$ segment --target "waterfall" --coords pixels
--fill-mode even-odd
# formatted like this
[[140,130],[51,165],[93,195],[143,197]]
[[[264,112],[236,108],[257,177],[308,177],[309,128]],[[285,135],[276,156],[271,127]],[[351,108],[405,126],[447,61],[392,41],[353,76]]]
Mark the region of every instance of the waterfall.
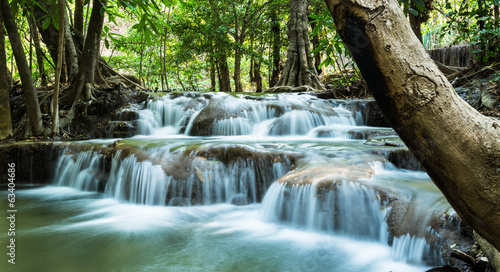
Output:
[[159,165],[153,165],[150,161],[138,162],[136,156],[129,156],[121,161],[118,159],[120,155],[120,151],[118,151],[113,160],[111,166],[111,173],[107,184],[106,193],[111,197],[121,201],[126,201],[137,204],[154,205],[165,205],[166,196],[169,180]]
[[[270,187],[263,201],[259,216],[266,222],[281,222],[298,228],[335,234],[359,240],[368,240],[375,241],[385,244],[389,244],[391,238],[386,221],[391,208],[386,208],[376,191],[356,182],[348,182],[344,181],[338,183],[333,190],[318,188],[318,184],[292,185],[276,182]],[[407,233],[398,237],[392,237],[391,255],[395,261],[417,264],[423,264],[426,258],[438,259],[435,252],[431,252],[430,246],[424,238]]]
[[[208,161],[195,158],[187,168],[194,171],[182,179],[177,180],[172,176],[167,175],[161,165],[154,164],[150,161],[139,161],[134,154],[121,159],[122,153],[119,149],[111,160],[110,170],[107,172],[102,153],[92,150],[72,154],[71,151],[65,150],[58,160],[58,165],[53,183],[62,186],[67,186],[86,191],[98,191],[101,184],[106,184],[105,191],[109,198],[114,198],[120,201],[146,205],[163,205],[172,204],[179,205],[229,203],[247,204],[258,202],[271,183],[288,172],[291,164],[290,160],[286,159],[282,162],[274,162],[269,165],[269,161],[257,159],[239,160],[232,164],[226,165],[219,161]],[[165,158],[172,155],[168,151]]]
[[76,156],[67,153],[72,152],[64,148],[59,157],[54,177],[54,181],[53,183],[59,186],[66,186],[85,191],[98,191],[99,187],[100,181],[97,177],[102,164],[103,155],[93,151],[81,152]]
[[[401,177],[407,174],[397,166],[419,170],[410,152],[402,147],[395,148],[390,145],[369,145],[364,139],[379,137],[383,140],[389,135],[397,139],[393,130],[358,126],[367,124],[367,108],[363,101],[340,102],[333,100],[322,100],[306,95],[289,94],[260,96],[252,98],[222,94],[169,94],[145,101],[135,113],[123,118],[129,120],[110,123],[108,134],[113,137],[139,133],[135,138],[120,140],[106,146],[89,142],[94,148],[79,152],[67,148],[59,155],[53,181],[55,185],[72,187],[80,190],[101,192],[113,202],[138,204],[142,206],[214,206],[210,207],[168,208],[164,210],[199,210],[248,208],[253,211],[249,216],[259,228],[264,225],[299,233],[309,232],[315,235],[332,237],[343,240],[355,240],[363,244],[373,244],[387,251],[387,260],[422,265],[427,260],[440,260],[435,251],[435,244],[429,245],[425,238],[430,233],[437,237],[439,233],[427,228],[431,213],[413,199],[412,188],[393,198],[405,203],[404,218],[394,224],[405,225],[396,231],[388,218],[397,209],[387,191],[413,184],[423,191],[432,184],[424,172],[413,171],[410,177]],[[277,179],[290,173],[291,169],[308,170],[320,164],[327,170],[338,169],[332,176],[324,175],[321,182],[298,182],[283,183]],[[227,205],[213,205],[221,203],[238,205],[255,204],[242,207]],[[314,170],[305,174],[311,176],[322,171]],[[370,167],[365,162],[373,160]]]
[[411,263],[420,264],[425,256],[424,254],[430,250],[430,247],[427,243],[424,237],[413,236],[408,233],[398,237],[394,237],[392,248],[392,254],[393,258],[397,261]]
[[317,230],[359,239],[382,241],[387,241],[387,225],[385,221],[386,213],[382,208],[376,192],[356,182],[341,182],[335,190],[318,189],[316,184],[286,186],[286,184],[274,183],[268,191],[263,201],[261,216],[265,221],[276,222],[285,222],[291,225],[312,230]]
[[212,134],[215,135],[231,136],[244,135],[248,135],[252,133],[253,126],[248,119],[244,118],[236,117],[237,118],[230,117],[229,119],[217,120],[212,125]]
[[162,129],[160,134],[167,135],[171,135],[180,134],[183,127],[185,127],[191,116],[195,112],[199,110],[203,103],[200,102],[188,97],[180,97],[173,99],[169,95],[156,99],[158,100],[148,100],[143,105],[143,109],[139,111],[139,133],[143,135],[153,134],[157,130]]
[[[220,136],[254,135],[263,136],[282,136],[309,135],[314,128],[325,127],[330,131],[331,135],[323,133],[321,137],[342,137],[346,131],[345,127],[352,127],[363,121],[359,113],[349,111],[334,101],[323,101],[315,100],[310,97],[298,97],[291,95],[268,96],[259,101],[254,101],[240,97],[233,97],[226,94],[220,94],[210,97],[196,98],[188,96],[173,98],[168,94],[155,100],[149,100],[142,105],[143,109],[138,112],[138,132],[142,135],[175,135],[182,134],[187,135]],[[193,126],[196,128],[193,135]]]

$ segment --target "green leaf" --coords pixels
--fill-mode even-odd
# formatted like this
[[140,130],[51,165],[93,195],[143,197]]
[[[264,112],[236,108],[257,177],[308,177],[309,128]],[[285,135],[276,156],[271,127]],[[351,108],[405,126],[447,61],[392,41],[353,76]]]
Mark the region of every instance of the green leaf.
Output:
[[408,8],[408,13],[409,11],[412,15],[417,16],[418,16],[419,12],[417,10],[410,8],[409,10]]
[[47,29],[49,26],[51,22],[51,18],[49,17],[46,19],[45,20],[42,26],[43,29]]
[[423,0],[413,0],[415,4],[415,5],[417,8],[418,9],[421,11],[423,11],[425,7],[425,4]]

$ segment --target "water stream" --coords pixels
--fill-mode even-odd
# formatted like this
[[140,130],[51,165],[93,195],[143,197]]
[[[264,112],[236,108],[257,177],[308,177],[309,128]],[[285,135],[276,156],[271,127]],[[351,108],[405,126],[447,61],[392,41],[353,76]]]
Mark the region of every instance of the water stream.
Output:
[[[390,129],[366,127],[362,101],[323,100],[307,95],[290,94],[250,97],[206,93],[208,94],[165,95],[131,107],[138,110],[134,137],[126,139],[102,139],[61,145],[51,186],[18,190],[19,229],[16,270],[0,262],[0,271],[353,271],[425,271],[428,267],[442,264],[439,255],[425,239],[432,230],[428,223],[435,214],[455,214],[425,173],[397,168],[383,155],[402,146],[367,144],[367,137],[384,142],[384,135],[393,134]],[[391,219],[399,202],[405,203],[407,211],[400,223],[402,227],[394,232]],[[307,171],[324,173],[315,178]]]

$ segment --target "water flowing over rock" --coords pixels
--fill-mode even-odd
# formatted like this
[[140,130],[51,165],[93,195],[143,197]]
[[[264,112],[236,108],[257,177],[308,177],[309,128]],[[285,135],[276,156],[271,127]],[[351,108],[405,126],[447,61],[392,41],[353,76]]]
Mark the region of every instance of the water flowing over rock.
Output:
[[138,204],[153,205],[165,205],[174,199],[177,204],[180,198],[189,205],[198,204],[230,203],[235,195],[245,195],[248,199],[248,203],[254,203],[260,201],[263,195],[272,182],[287,172],[296,159],[293,155],[252,150],[247,147],[231,145],[208,147],[202,147],[198,150],[178,149],[172,151],[168,149],[158,148],[151,150],[141,150],[128,146],[122,142],[115,143],[109,147],[101,147],[99,151],[93,148],[75,153],[69,150],[65,149],[59,158],[54,183],[61,186],[67,186],[86,191],[102,191],[105,186],[106,195],[119,200]]
[[[385,175],[377,173],[380,164],[387,163],[382,161],[371,162],[365,161],[356,165],[337,163],[333,162],[322,166],[307,166],[301,169],[297,169],[284,176],[272,185],[263,201],[263,207],[260,214],[263,219],[272,222],[281,222],[304,229],[320,231],[353,238],[370,240],[391,245],[393,258],[398,261],[419,264],[432,263],[436,264],[450,263],[449,255],[450,245],[438,244],[439,238],[445,235],[452,241],[465,241],[470,244],[467,238],[451,237],[444,231],[451,226],[448,220],[439,220],[443,214],[448,214],[449,207],[429,204],[429,197],[425,194],[415,194],[395,187],[390,189],[377,181]],[[410,175],[401,179],[413,179]],[[435,194],[431,193],[431,199],[435,199]]]
[[[457,264],[449,257],[452,247],[465,251],[473,242],[471,232],[450,207],[408,149],[386,122],[373,101],[320,99],[308,94],[233,95],[218,93],[151,94],[142,104],[129,105],[116,112],[105,127],[108,139],[54,143],[20,143],[0,145],[0,160],[6,162],[14,160],[20,163],[19,183],[37,183],[51,181],[53,185],[71,187],[81,191],[99,192],[98,196],[130,210],[152,208],[155,214],[140,218],[147,222],[165,212],[169,214],[167,222],[177,222],[189,217],[188,223],[203,226],[203,236],[213,228],[225,227],[205,237],[221,237],[230,232],[232,237],[265,228],[257,237],[277,228],[306,235],[316,235],[376,246],[391,263],[410,263],[412,268],[430,265]],[[234,225],[224,226],[233,216],[246,219]],[[210,224],[203,220],[214,215],[214,210],[220,212]],[[370,269],[381,264],[377,263],[361,269]]]

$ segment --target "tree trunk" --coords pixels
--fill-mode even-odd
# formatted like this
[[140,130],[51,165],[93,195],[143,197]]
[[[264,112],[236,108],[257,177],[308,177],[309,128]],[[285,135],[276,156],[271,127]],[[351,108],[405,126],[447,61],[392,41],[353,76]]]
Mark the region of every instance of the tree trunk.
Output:
[[500,28],[500,16],[499,5],[495,5],[494,8],[495,27],[498,29]]
[[211,81],[210,87],[210,91],[214,92],[216,89],[216,73],[215,65],[212,59],[210,62],[210,83]]
[[[55,81],[54,93],[52,101],[52,129],[54,135],[59,135],[59,105],[58,101],[60,90],[60,79],[63,62],[63,55],[65,51],[64,49],[65,33],[66,30],[63,24],[59,24],[59,29],[58,55],[56,67],[55,78],[54,83]],[[59,0],[59,22],[65,22],[65,14],[66,12],[64,8],[65,4],[65,0]]]
[[74,18],[74,22],[73,26],[76,31],[83,35],[84,33],[83,34],[84,14],[84,0],[77,0],[75,1]]
[[[65,17],[64,22],[64,32],[65,44],[66,60],[66,64],[69,66],[68,79],[69,82],[73,82],[78,74],[79,65],[78,58],[78,53],[74,43],[72,35],[68,17],[64,16]],[[58,55],[60,50],[58,48]],[[60,43],[60,37],[59,39],[59,45]],[[59,62],[59,55],[58,60]]]
[[30,30],[30,34],[33,38],[38,68],[40,75],[41,82],[41,86],[47,86],[47,77],[45,73],[43,57],[43,51],[41,47],[40,40],[38,35],[38,31],[33,18],[30,14],[28,17],[29,28]]
[[276,11],[272,9],[271,14],[271,21],[272,43],[272,61],[273,65],[271,79],[270,77],[269,87],[275,86],[279,79],[280,71],[281,71],[280,66],[280,61],[281,39],[281,32],[280,23]]
[[233,76],[235,87],[235,92],[243,92],[241,78],[241,63],[242,53],[240,47],[242,44],[240,46],[239,42],[236,46],[234,58],[234,76]]
[[35,88],[30,70],[24,52],[21,39],[19,34],[18,29],[9,4],[9,0],[0,0],[1,7],[4,23],[7,30],[13,53],[15,57],[17,66],[22,82],[22,88],[26,102],[26,110],[33,135],[41,135],[43,132],[43,126],[41,117],[41,113]]
[[[43,24],[48,15],[54,17],[56,16],[54,8],[46,1],[38,1],[39,5],[34,5],[33,10],[33,15],[39,31],[53,61],[53,63],[57,63],[57,49],[59,38],[59,31],[55,27],[53,23],[49,24],[49,26],[44,29]],[[63,67],[68,68],[62,70],[63,79],[67,77],[71,81],[75,78],[78,73],[79,62],[78,60],[77,51],[82,49],[81,43],[79,47],[78,47],[73,39],[73,35],[71,33],[68,20],[65,20],[66,33],[66,49],[65,58],[63,61]]]
[[[72,111],[83,95],[88,101],[91,97],[91,87],[94,81],[94,75],[97,64],[97,60],[99,55],[99,46],[104,20],[104,13],[103,8],[106,4],[106,0],[98,1],[100,0],[93,0],[93,6],[89,22],[88,32],[86,37],[81,59],[78,76],[71,89],[65,95],[61,97],[61,102],[72,104]],[[70,120],[73,117],[69,116]]]
[[296,87],[306,85],[316,89],[325,90],[324,86],[320,82],[316,69],[313,64],[313,59],[310,52],[310,46],[308,30],[308,18],[307,14],[308,0],[290,0],[290,19],[288,25],[288,30],[289,44],[285,66],[283,73],[276,86],[283,86]]
[[341,37],[353,56],[377,102],[397,133],[421,163],[433,181],[441,190],[451,205],[468,224],[498,249],[500,249],[500,122],[480,114],[460,98],[446,78],[438,69],[412,31],[397,1],[391,0],[364,1],[358,0],[325,0]]
[[[419,13],[416,17],[414,14],[410,13],[409,14],[409,19],[410,25],[414,33],[420,42],[423,43],[422,33],[421,28],[421,24],[420,11]],[[410,8],[417,10],[417,8],[414,2],[415,1],[411,1]]]
[[219,66],[220,74],[220,90],[218,91],[225,92],[231,92],[230,80],[230,76],[229,67],[227,62],[227,58],[225,54],[221,54],[223,55],[220,58]]
[[260,60],[257,62],[253,61],[254,65],[253,66],[253,80],[256,84],[256,90],[255,92],[259,93],[263,91],[262,88],[262,77],[260,71],[261,64]]
[[0,141],[12,135],[12,126],[10,106],[9,91],[11,87],[10,77],[9,72],[7,66],[7,62],[5,44],[5,39],[4,26],[2,16],[2,12],[0,12],[0,114],[1,118],[0,123]]

